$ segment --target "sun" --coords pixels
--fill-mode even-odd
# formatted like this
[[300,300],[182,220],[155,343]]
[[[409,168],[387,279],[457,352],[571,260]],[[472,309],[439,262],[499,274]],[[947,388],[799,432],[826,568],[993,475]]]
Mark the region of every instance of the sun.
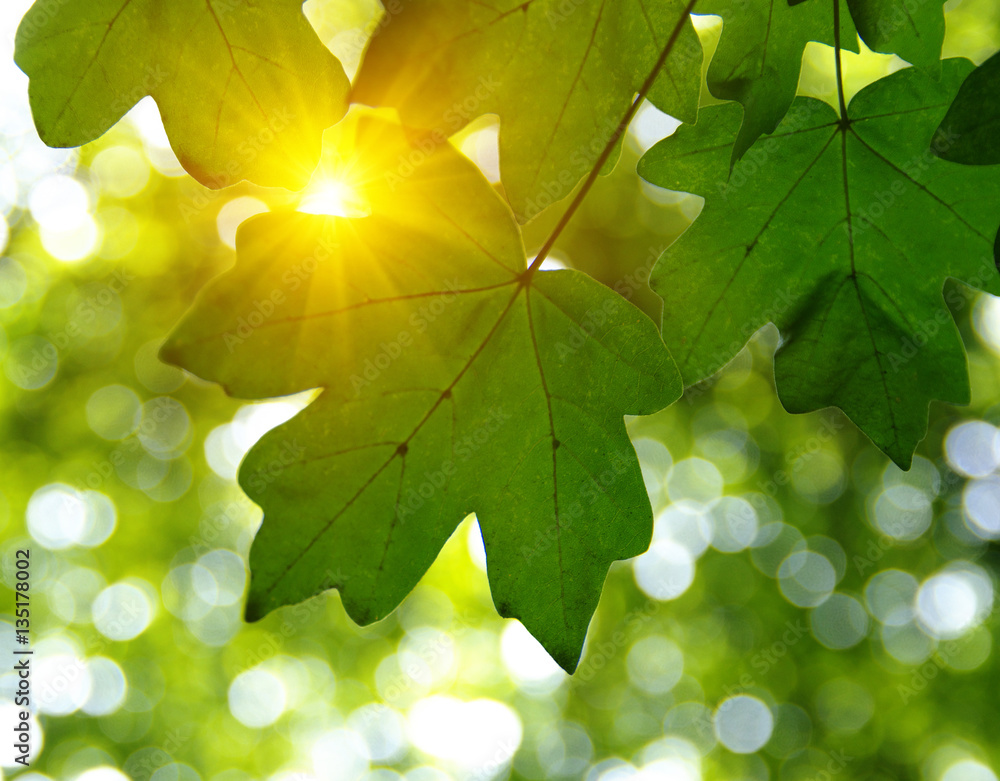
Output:
[[314,182],[305,192],[297,210],[304,213],[352,218],[366,216],[370,213],[355,190],[346,182],[340,179],[330,178],[322,178],[318,182]]

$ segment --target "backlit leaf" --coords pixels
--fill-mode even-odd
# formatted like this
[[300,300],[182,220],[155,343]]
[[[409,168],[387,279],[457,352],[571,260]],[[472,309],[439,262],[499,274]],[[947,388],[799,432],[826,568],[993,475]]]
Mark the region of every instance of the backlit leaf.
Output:
[[529,273],[519,231],[507,207],[470,163],[447,144],[425,158],[407,178],[399,179],[392,166],[411,150],[397,126],[368,118],[360,123],[355,185],[370,203],[371,216],[352,220],[292,213],[259,216],[240,228],[237,268],[210,285],[167,344],[166,357],[242,398],[267,398],[322,387],[321,395],[297,417],[269,433],[251,451],[240,469],[240,485],[264,508],[265,519],[251,552],[252,579],[247,614],[252,619],[336,585],[350,616],[364,624],[384,617],[410,592],[464,516],[476,512],[483,533],[493,598],[501,615],[518,617],[565,669],[574,669],[610,563],[645,551],[652,529],[651,509],[622,415],[652,413],[678,398],[680,377],[651,320],[623,298],[576,270]]
[[306,184],[319,156],[322,130],[343,117],[349,85],[338,60],[322,45],[302,13],[300,0],[271,0],[263,4],[230,0],[66,0],[54,5],[40,0],[26,14],[16,34],[16,63],[30,77],[29,96],[38,133],[49,147],[81,146],[102,135],[142,98],[150,94],[157,103],[172,149],[189,173],[208,187],[223,187],[246,178],[259,184],[300,188]]
[[592,167],[667,43],[676,35],[667,63],[648,97],[661,109],[688,123],[696,120],[701,82],[702,51],[688,16],[690,2],[671,0],[651,3],[646,0],[497,0],[456,4],[453,0],[394,0],[387,4],[387,16],[368,50],[355,85],[354,100],[368,104],[398,107],[403,125],[432,131],[440,140],[453,134],[478,115],[499,114],[500,171],[506,194],[518,220],[524,223],[570,192]]

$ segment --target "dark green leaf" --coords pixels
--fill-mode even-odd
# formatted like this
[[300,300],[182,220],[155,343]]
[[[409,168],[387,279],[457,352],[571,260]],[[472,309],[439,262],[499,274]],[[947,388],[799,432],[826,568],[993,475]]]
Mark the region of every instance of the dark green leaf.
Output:
[[1000,60],[1000,54],[996,54],[981,65],[966,78],[940,126],[940,131],[954,137],[953,143],[945,149],[937,150],[937,154],[945,160],[968,165],[990,165],[1000,163]]
[[994,170],[972,169],[937,160],[928,147],[944,148],[954,139],[934,134],[941,117],[971,65],[965,60],[947,60],[939,82],[913,67],[876,82],[858,94],[850,104],[850,126],[844,127],[828,104],[800,97],[774,135],[757,143],[728,179],[728,146],[739,125],[739,107],[726,105],[707,110],[696,128],[685,127],[652,149],[640,162],[640,174],[657,185],[705,195],[704,212],[657,264],[650,284],[664,299],[664,334],[688,385],[712,374],[730,359],[759,327],[770,321],[778,325],[784,341],[776,357],[776,383],[781,400],[789,411],[802,412],[833,405],[842,408],[881,449],[905,468],[925,430],[930,399],[967,403],[969,391],[964,349],[941,292],[946,277],[953,277],[986,291],[1000,292],[992,255],[999,218],[1000,179]]

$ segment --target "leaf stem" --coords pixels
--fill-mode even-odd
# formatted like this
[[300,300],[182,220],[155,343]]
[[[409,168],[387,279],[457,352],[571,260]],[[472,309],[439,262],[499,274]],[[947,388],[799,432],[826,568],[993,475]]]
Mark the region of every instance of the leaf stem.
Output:
[[833,0],[834,34],[836,73],[841,122],[847,124],[849,121],[843,83],[843,77],[841,57],[841,38],[840,5],[841,0]]
[[653,68],[641,87],[635,99],[615,129],[578,192],[548,237],[524,276],[525,282],[529,281],[551,251],[556,241],[566,227],[593,186],[620,139],[624,134],[642,102],[652,87],[667,59],[697,1],[689,0],[685,9]]

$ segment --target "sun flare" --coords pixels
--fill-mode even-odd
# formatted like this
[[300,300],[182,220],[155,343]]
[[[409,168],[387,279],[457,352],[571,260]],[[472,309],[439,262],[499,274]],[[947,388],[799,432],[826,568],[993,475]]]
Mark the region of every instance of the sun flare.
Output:
[[346,182],[340,179],[325,178],[309,187],[298,207],[298,211],[311,214],[328,215],[349,218],[353,218],[365,216],[370,213],[354,188]]

